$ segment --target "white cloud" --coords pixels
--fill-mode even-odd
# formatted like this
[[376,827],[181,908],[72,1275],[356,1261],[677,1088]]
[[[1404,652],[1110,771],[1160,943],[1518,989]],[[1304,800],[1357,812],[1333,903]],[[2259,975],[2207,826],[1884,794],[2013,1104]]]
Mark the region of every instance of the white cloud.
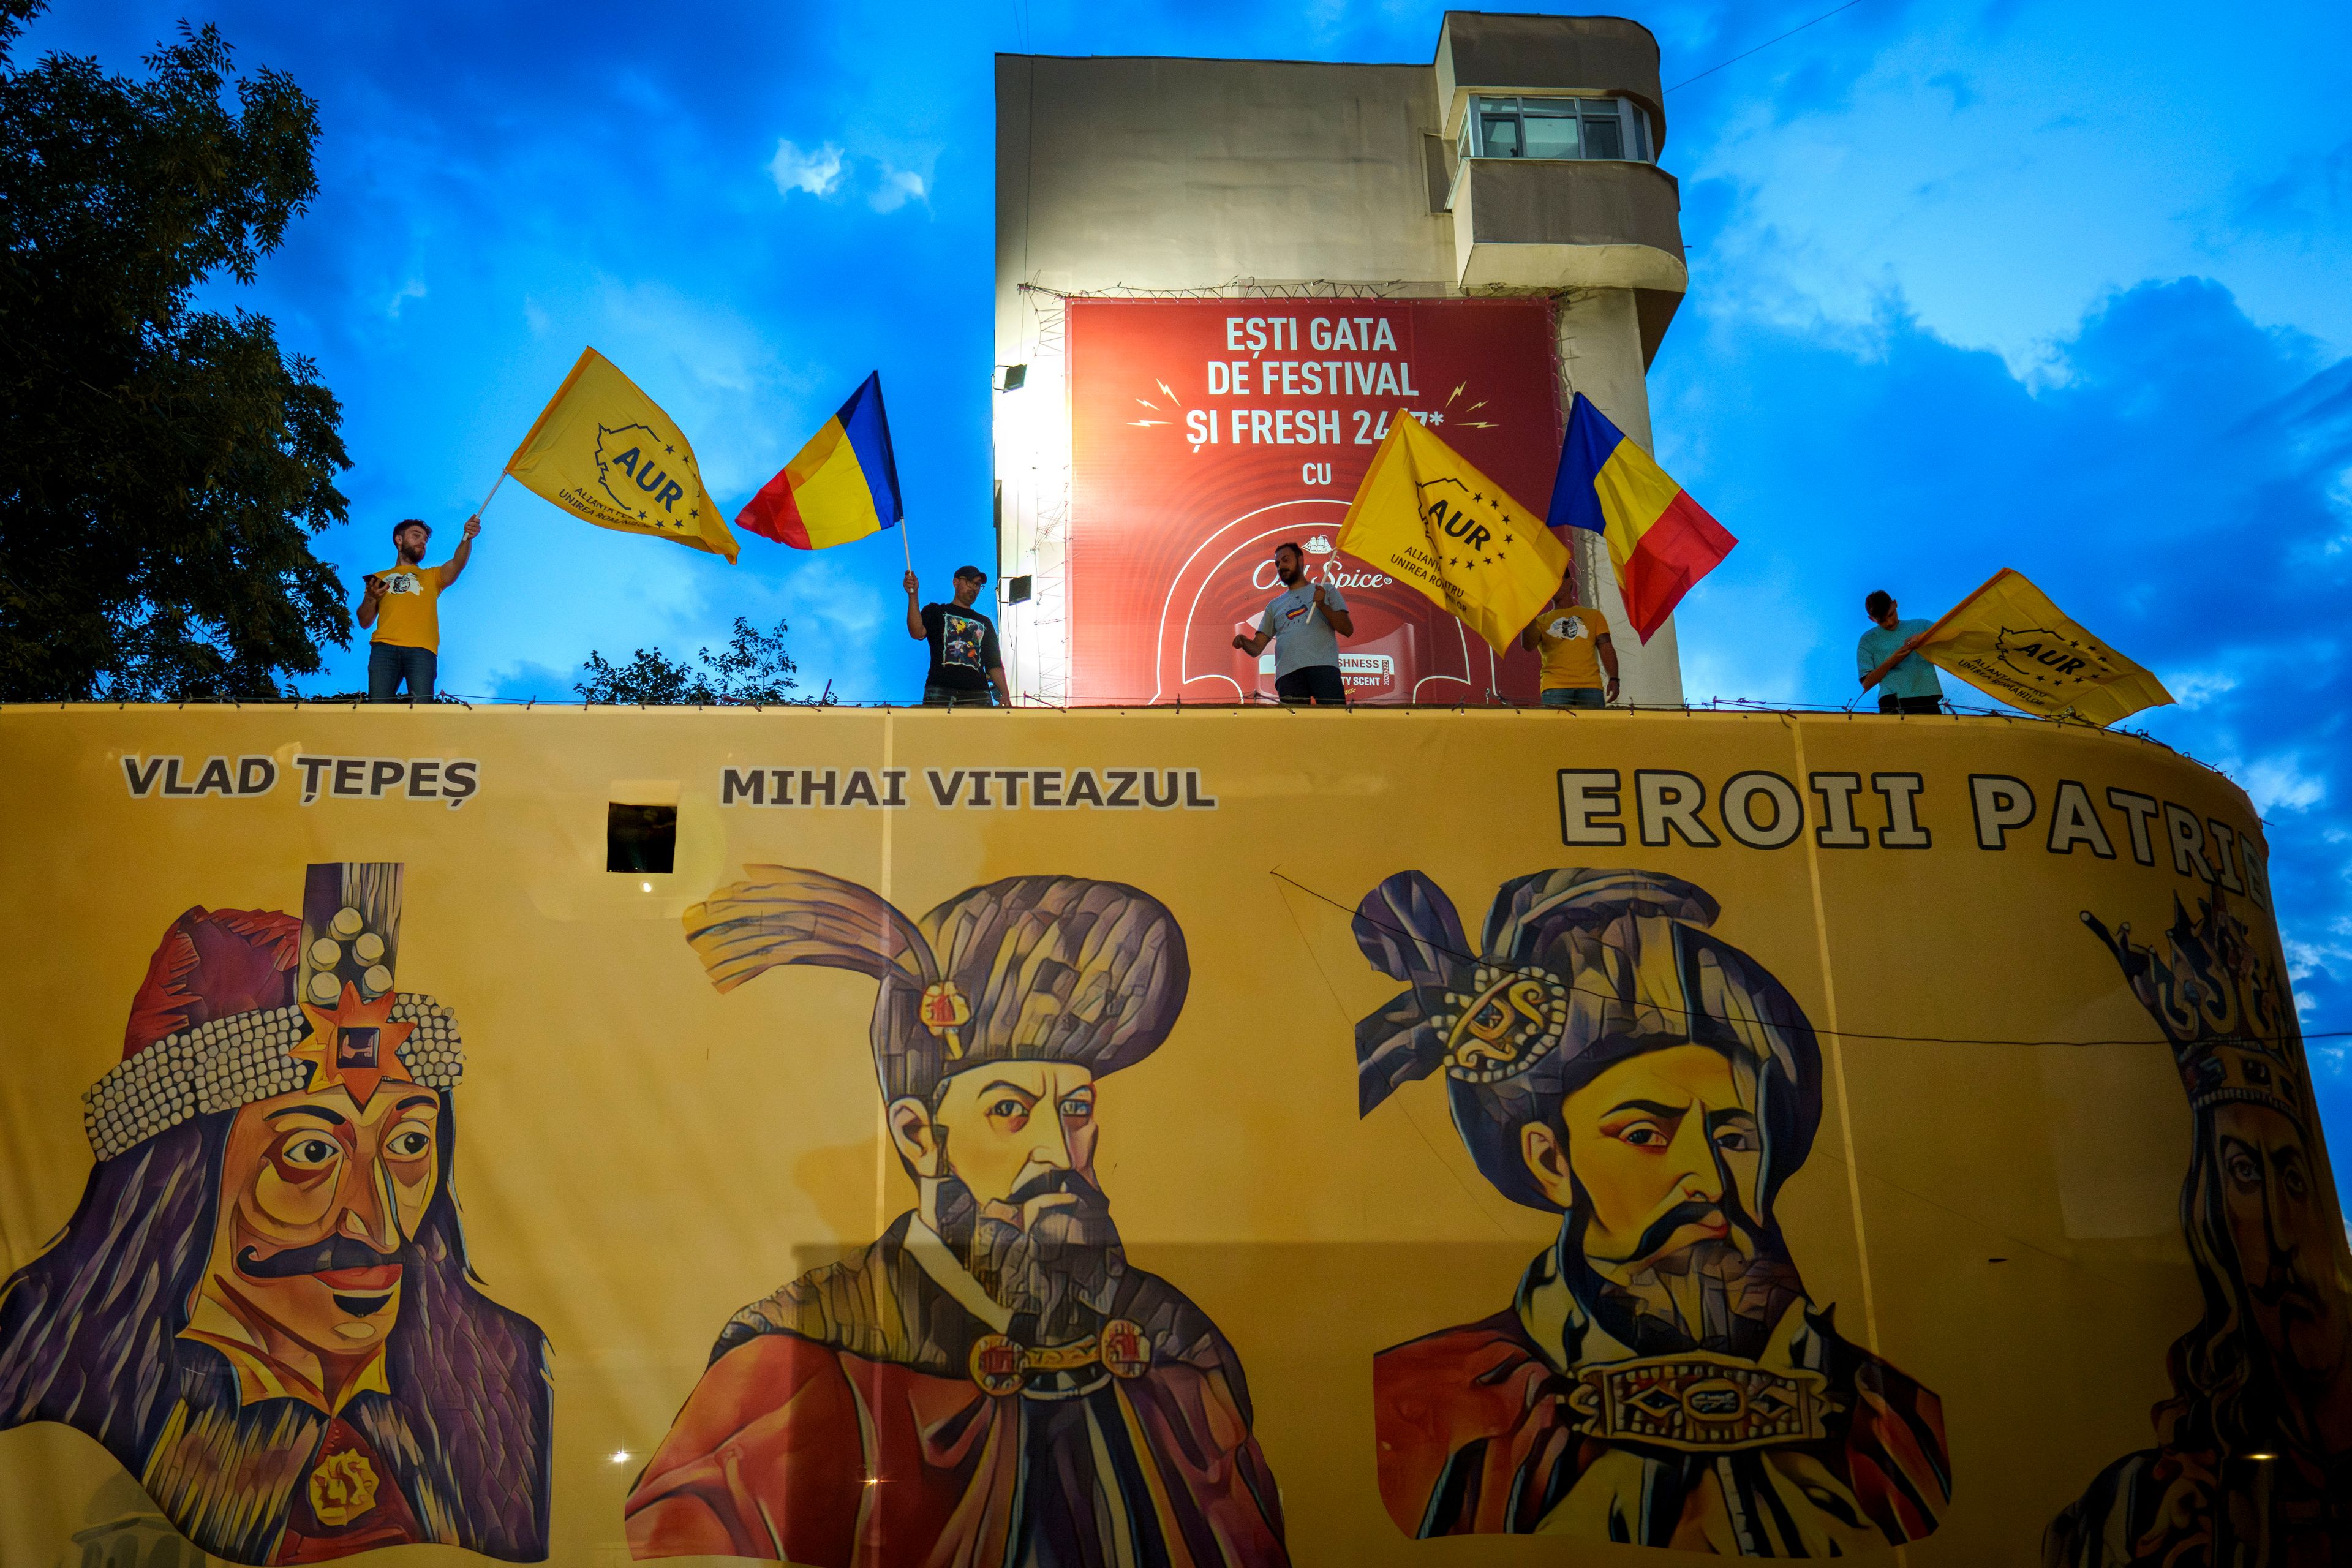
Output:
[[2172,694],[2178,706],[2184,711],[2193,711],[2236,689],[2240,683],[2236,677],[2221,672],[2192,671],[2172,673],[2163,677],[2164,684]]
[[896,619],[890,613],[904,602],[896,595],[899,560],[878,540],[860,552],[844,552],[793,564],[776,587],[770,616],[787,615],[792,628],[787,644],[799,665],[803,688],[809,696],[820,695],[830,681],[836,699],[858,702],[920,689],[923,653],[904,637],[902,610]]
[[2303,812],[2318,804],[2326,795],[2326,780],[2301,772],[2296,758],[2290,754],[2259,760],[2244,766],[2243,784],[2258,811],[2266,816],[2274,811]]
[[[2312,215],[2327,189],[2341,119],[2321,106],[2331,82],[2319,71],[2286,71],[2263,117],[2217,115],[2183,134],[2181,110],[2261,58],[2315,58],[2329,49],[2320,7],[2282,23],[2281,32],[2221,41],[2182,0],[2159,0],[2137,17],[2139,36],[2120,48],[2103,17],[2079,8],[1964,4],[1882,46],[1846,87],[1808,86],[1801,73],[1814,54],[1849,47],[1826,29],[1812,47],[1765,56],[1745,68],[1720,129],[1696,146],[1670,143],[1664,161],[1686,184],[1721,180],[1733,198],[1724,225],[1694,257],[1693,305],[1792,322],[1811,313],[1846,329],[1866,331],[1887,300],[1899,300],[1928,331],[1960,346],[1996,349],[2030,385],[2053,381],[2053,344],[2105,296],[2147,278],[2209,275],[2231,289],[2256,321],[2287,320],[2338,345],[2352,338],[2352,311],[2343,300],[2312,302],[2304,281],[2343,257],[2348,231]],[[2169,41],[2191,35],[2200,47],[2185,53]]]
[[893,169],[885,163],[879,186],[868,199],[875,212],[885,213],[894,211],[910,201],[924,202],[928,201],[928,188],[922,176],[910,171]]
[[788,197],[796,190],[822,198],[831,195],[841,185],[844,171],[843,149],[830,141],[813,150],[804,151],[790,140],[781,140],[768,168],[781,194]]
[[672,416],[693,440],[700,471],[715,498],[738,495],[764,483],[814,426],[799,400],[813,390],[809,377],[782,360],[758,322],[723,303],[688,294],[665,281],[599,279],[595,295],[576,304],[568,318],[591,324],[589,340]]
[[[1796,584],[1777,563],[1742,562],[1738,577],[1726,581],[1702,580],[1677,607],[1677,642],[1685,701],[1700,703],[1717,699],[1784,703],[1819,699],[1802,689],[1807,656],[1827,637]],[[1761,646],[1752,633],[1757,627],[1769,627],[1768,646]],[[1620,637],[1631,638],[1631,629],[1621,629]]]
[[397,320],[400,316],[404,301],[412,299],[421,300],[427,297],[427,286],[419,279],[410,278],[391,296],[386,311],[390,318]]

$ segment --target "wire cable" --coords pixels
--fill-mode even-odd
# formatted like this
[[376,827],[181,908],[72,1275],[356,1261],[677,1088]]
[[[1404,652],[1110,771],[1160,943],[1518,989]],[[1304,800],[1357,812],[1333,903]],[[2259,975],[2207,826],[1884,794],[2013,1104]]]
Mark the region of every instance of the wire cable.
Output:
[[1745,51],[1663,89],[1669,94],[1752,56],[1860,4],[1864,0],[1845,0],[1843,4]]

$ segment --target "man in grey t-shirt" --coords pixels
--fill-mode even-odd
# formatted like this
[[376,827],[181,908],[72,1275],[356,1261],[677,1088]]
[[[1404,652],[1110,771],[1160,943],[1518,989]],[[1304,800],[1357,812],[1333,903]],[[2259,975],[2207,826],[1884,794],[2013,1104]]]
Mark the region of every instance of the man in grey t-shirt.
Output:
[[1272,641],[1276,648],[1276,695],[1285,702],[1344,704],[1347,699],[1339,664],[1337,637],[1353,636],[1352,621],[1343,596],[1336,586],[1307,584],[1304,573],[1304,552],[1297,543],[1286,542],[1276,548],[1275,566],[1285,591],[1269,604],[1254,636],[1236,634],[1232,646],[1255,657]]

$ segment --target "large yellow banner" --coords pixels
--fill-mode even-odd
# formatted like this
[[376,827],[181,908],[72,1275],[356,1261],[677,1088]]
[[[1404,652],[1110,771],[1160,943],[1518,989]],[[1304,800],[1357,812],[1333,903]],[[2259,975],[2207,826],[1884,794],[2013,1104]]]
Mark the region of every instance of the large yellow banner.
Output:
[[2346,1553],[2332,1384],[2352,1331],[2352,1267],[2273,927],[2262,824],[2228,781],[2156,746],[2076,727],[1754,715],[1350,712],[401,711],[309,708],[0,711],[0,813],[17,825],[0,887],[0,1562],[325,1562],[404,1544],[404,1563],[744,1558],[815,1564],[1423,1563],[1444,1534],[1465,1563],[1669,1563],[1662,1550],[1948,1563],[2322,1561]]

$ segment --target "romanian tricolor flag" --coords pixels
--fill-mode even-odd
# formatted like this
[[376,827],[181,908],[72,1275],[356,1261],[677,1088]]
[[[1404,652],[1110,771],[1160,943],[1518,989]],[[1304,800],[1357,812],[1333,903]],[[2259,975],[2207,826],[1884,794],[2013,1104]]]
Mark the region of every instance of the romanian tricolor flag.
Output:
[[1577,393],[1546,521],[1554,529],[1577,526],[1601,535],[1607,542],[1629,620],[1643,642],[1662,626],[1686,591],[1726,557],[1738,542],[1580,393]]
[[736,525],[772,540],[803,550],[822,549],[853,541],[897,525],[903,516],[898,480],[877,372],[872,374],[788,464],[756,494],[735,519]]

